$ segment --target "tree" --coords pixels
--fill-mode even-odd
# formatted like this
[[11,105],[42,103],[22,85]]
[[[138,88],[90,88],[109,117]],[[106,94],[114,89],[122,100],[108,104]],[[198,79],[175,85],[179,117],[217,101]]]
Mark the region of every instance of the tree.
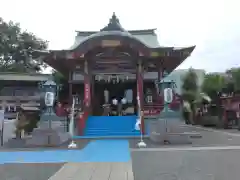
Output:
[[190,68],[187,74],[183,77],[182,94],[182,99],[183,99],[185,103],[183,114],[186,121],[186,123],[194,123],[193,116],[194,118],[195,111],[195,107],[194,103],[198,96],[199,91],[198,86],[198,79],[197,75],[194,70],[195,69]]
[[225,88],[227,84],[226,78],[223,76],[219,74],[211,73],[207,74],[206,73],[202,86],[202,91],[207,94],[213,99],[215,99],[220,91],[221,93],[224,87]]
[[1,17],[0,20],[0,71],[3,72],[36,72],[40,71],[42,66],[44,65],[42,61],[40,61],[38,57],[34,58],[33,59],[33,54],[34,50],[45,50],[47,47],[47,42],[37,37],[32,33],[26,31],[22,31],[19,24],[18,23],[14,23],[11,21],[7,23]]
[[197,75],[194,70],[195,69],[190,68],[187,74],[183,77],[182,78],[183,82],[182,89],[182,96],[183,100],[188,101],[190,103],[194,102],[194,101],[196,98],[196,96],[198,92],[198,79]]
[[55,70],[52,70],[52,73],[53,79],[60,88],[58,94],[58,99],[61,100],[65,100],[66,98],[67,95],[68,97],[68,89],[69,91],[68,86],[69,88],[68,84],[68,80],[59,72]]
[[234,90],[234,92],[240,92],[240,68],[233,68],[231,69],[226,71],[226,73],[229,77],[229,81],[233,84]]
[[56,82],[56,84],[60,85],[65,83],[66,80],[64,76],[59,72],[53,69],[52,72],[52,74],[54,82]]

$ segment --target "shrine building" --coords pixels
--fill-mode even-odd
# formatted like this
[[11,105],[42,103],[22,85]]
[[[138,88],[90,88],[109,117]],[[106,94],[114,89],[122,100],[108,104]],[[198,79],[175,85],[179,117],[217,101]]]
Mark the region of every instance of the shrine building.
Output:
[[[190,56],[195,46],[181,48],[175,47],[166,47],[159,44],[155,29],[133,30],[125,30],[121,25],[119,20],[114,12],[107,25],[98,31],[77,31],[77,34],[74,45],[69,49],[65,50],[51,50],[44,55],[43,61],[68,78],[68,90],[69,102],[71,102],[74,96],[76,104],[83,112],[83,118],[79,118],[78,125],[78,131],[79,135],[92,136],[106,136],[117,135],[127,136],[138,135],[138,132],[133,132],[134,126],[138,112],[143,111],[145,116],[152,116],[160,113],[162,103],[162,99],[156,87],[155,82],[162,80],[163,76],[170,73],[181,64],[184,60]],[[123,111],[119,112],[117,104],[122,104]],[[140,104],[137,103],[137,97],[139,97]]]

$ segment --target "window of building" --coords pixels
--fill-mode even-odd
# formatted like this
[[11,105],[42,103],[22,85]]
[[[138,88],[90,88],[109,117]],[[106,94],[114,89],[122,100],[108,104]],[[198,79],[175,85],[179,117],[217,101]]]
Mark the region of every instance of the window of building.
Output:
[[74,100],[76,105],[80,105],[81,104],[81,100],[79,95],[74,95]]
[[146,98],[146,102],[149,103],[153,103],[153,99],[152,95],[148,95]]
[[9,105],[7,108],[7,112],[11,112],[12,113],[16,111],[16,106],[12,105]]
[[153,93],[151,88],[147,88],[145,94],[144,92],[146,99],[145,97],[145,102],[148,103],[153,103]]

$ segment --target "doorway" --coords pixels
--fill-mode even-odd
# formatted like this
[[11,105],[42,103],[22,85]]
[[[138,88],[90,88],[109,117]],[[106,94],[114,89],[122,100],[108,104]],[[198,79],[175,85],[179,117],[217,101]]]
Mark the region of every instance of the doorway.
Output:
[[[94,88],[93,101],[93,115],[98,116],[115,115],[127,115],[131,115],[136,114],[137,110],[136,108],[137,102],[135,97],[137,92],[136,86],[136,82],[121,82],[117,83],[111,82],[103,82],[95,81]],[[120,103],[123,107],[120,108],[124,110],[124,112],[120,114],[117,108]],[[109,113],[107,112],[106,111],[106,105],[109,109]],[[117,105],[116,102],[113,101],[117,101]],[[125,99],[125,101],[122,100]]]

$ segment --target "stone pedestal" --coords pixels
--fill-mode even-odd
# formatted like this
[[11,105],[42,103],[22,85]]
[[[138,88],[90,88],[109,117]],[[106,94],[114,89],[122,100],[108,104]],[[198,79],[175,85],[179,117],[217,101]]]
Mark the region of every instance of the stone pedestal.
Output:
[[[38,128],[34,129],[33,134],[32,132],[32,137],[26,140],[26,145],[29,146],[59,146],[64,143],[70,140],[71,138],[69,133],[67,132],[66,131],[66,127],[64,127],[64,123],[66,120],[65,118],[59,117],[54,114],[46,115],[46,114],[42,116],[40,121],[38,125]],[[52,122],[51,123],[51,128],[49,128],[49,123],[46,119],[51,118]]]

